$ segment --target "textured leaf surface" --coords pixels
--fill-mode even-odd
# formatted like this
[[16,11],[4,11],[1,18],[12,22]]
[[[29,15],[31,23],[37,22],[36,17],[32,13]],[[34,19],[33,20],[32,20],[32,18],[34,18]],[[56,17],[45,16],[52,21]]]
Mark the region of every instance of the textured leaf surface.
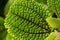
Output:
[[47,0],[47,2],[49,9],[52,13],[56,13],[59,18],[60,16],[60,0]]
[[[4,11],[5,15],[8,13],[10,7],[14,2],[15,1],[17,0],[8,0],[8,1],[5,7],[5,13]],[[47,0],[33,0],[40,3],[42,3],[47,4]],[[30,0],[25,0],[28,1]]]
[[47,6],[44,5],[43,7],[43,4],[38,4],[37,2],[31,1],[24,1],[19,0],[15,1],[11,7],[9,12],[6,17],[5,22],[6,29],[7,27],[9,31],[8,31],[12,36],[16,38],[16,40],[43,40],[49,35],[52,30],[53,29],[49,28],[49,26],[47,22],[46,23],[46,18],[52,15],[47,9]]
[[[15,1],[17,0],[8,0],[7,4],[6,5],[4,11],[5,9],[4,14],[6,15],[8,12],[10,7],[14,2]],[[28,1],[30,0],[25,0]]]

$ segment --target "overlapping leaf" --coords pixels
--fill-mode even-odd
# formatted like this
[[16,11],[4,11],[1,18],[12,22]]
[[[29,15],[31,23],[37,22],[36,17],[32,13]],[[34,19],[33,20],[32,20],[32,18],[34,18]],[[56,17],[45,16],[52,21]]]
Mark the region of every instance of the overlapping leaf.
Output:
[[48,23],[50,26],[51,27],[59,31],[60,31],[60,18],[57,18],[49,17],[46,19]]
[[60,40],[60,32],[55,31],[55,32],[50,33],[50,35],[44,40]]

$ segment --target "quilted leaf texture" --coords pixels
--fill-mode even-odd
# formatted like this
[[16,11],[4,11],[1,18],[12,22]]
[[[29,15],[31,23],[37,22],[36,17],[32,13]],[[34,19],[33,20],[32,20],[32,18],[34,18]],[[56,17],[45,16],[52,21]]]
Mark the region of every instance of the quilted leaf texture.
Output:
[[44,40],[60,40],[60,32],[59,32],[55,31],[57,32],[53,32]]
[[[8,0],[7,4],[6,5],[4,11],[5,9],[4,14],[6,15],[8,12],[10,7],[14,2],[15,1],[17,0]],[[25,0],[28,1],[30,0]]]
[[57,16],[60,17],[60,0],[47,0],[47,3],[50,11],[54,13],[56,13]]
[[46,23],[46,18],[50,16],[52,16],[52,15],[48,10],[46,5],[37,3],[38,2],[32,1],[27,1],[17,0],[12,4],[14,5],[11,5],[10,9],[6,17],[5,22],[5,27],[8,28],[8,32],[14,37],[15,37],[16,40],[44,40],[50,33],[51,32],[53,31],[49,26],[47,22]]
[[59,32],[60,30],[60,18],[58,18],[48,17],[46,20],[50,26],[51,27],[58,30]]
[[[7,4],[6,5],[4,10],[5,10],[4,14],[6,15],[8,12],[10,7],[14,2],[15,1],[17,0],[8,0]],[[42,3],[47,4],[47,0],[33,0],[40,3]],[[28,0],[27,0],[25,1],[30,1]]]

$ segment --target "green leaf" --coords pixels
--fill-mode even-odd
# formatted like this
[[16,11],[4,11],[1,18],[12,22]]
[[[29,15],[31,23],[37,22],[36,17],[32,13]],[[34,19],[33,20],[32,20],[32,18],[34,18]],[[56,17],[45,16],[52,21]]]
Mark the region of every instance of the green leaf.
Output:
[[47,2],[49,9],[52,13],[56,13],[57,16],[60,17],[60,0],[47,0]]
[[8,33],[6,37],[6,40],[17,40],[15,38]]
[[60,40],[60,32],[53,32],[44,40]]
[[8,31],[11,35],[12,36],[13,35],[16,39],[17,40],[43,40],[54,30],[51,30],[51,29],[46,21],[46,18],[50,16],[52,16],[52,15],[48,10],[46,5],[38,3],[34,1],[26,1],[18,0],[14,2],[13,5],[11,5],[10,9],[6,17],[5,22],[5,27],[8,28],[9,31]]
[[59,32],[60,30],[60,18],[56,18],[48,17],[46,20],[50,26],[51,27],[58,30]]

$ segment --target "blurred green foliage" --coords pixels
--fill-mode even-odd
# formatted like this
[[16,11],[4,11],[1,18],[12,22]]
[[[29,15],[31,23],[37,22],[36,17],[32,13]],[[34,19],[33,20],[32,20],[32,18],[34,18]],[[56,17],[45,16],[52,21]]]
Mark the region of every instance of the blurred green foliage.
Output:
[[5,40],[5,38],[7,34],[7,28],[6,30],[4,24],[4,20],[1,16],[0,18],[0,40]]

